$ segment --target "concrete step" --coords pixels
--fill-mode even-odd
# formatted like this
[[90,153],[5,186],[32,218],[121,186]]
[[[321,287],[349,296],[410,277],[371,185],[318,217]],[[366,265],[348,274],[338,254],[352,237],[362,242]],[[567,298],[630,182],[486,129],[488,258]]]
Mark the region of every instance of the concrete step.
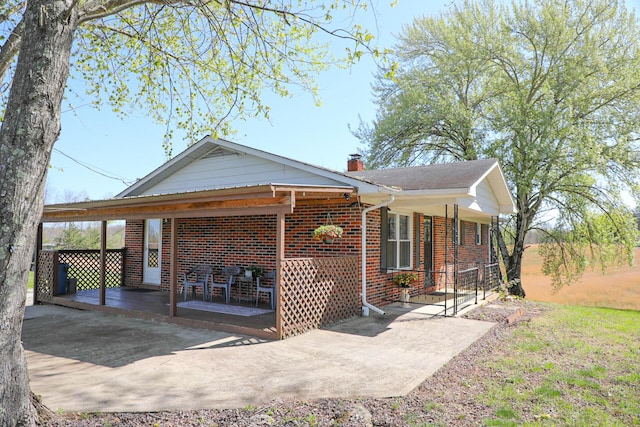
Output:
[[450,293],[440,292],[433,292],[428,294],[416,296],[411,298],[410,302],[422,303],[431,304],[436,304],[442,302],[446,299],[453,299],[453,293],[449,292]]

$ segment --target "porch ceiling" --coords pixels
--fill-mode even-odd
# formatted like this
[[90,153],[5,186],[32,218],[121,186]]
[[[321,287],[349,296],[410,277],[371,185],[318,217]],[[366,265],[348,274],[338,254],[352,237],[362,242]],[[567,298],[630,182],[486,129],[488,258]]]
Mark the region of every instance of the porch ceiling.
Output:
[[296,199],[320,198],[325,199],[338,199],[354,192],[353,187],[293,186],[274,184],[263,185],[169,194],[129,197],[95,201],[46,205],[43,211],[42,222],[92,221],[138,219],[158,217],[164,218],[263,215],[285,213],[292,213]]

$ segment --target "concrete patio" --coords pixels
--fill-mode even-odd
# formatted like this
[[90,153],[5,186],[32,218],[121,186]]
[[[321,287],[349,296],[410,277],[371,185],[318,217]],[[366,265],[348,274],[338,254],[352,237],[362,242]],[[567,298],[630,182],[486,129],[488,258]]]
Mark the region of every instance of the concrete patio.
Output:
[[41,396],[48,408],[70,412],[145,412],[180,409],[233,408],[266,404],[276,398],[293,398],[305,400],[329,397],[354,398],[362,396],[381,397],[399,396],[408,393],[453,357],[487,332],[494,323],[438,316],[436,306],[412,304],[410,309],[393,304],[386,307],[387,314],[355,318],[282,341],[266,341],[255,338],[49,305],[30,306],[26,308],[23,334],[32,391]]

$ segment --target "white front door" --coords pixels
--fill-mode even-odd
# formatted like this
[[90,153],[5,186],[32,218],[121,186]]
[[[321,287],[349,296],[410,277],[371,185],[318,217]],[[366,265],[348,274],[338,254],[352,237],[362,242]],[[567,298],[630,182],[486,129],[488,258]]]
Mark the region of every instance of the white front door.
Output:
[[161,281],[161,264],[162,242],[162,223],[161,219],[149,219],[145,221],[145,232],[143,270],[143,283],[160,285]]

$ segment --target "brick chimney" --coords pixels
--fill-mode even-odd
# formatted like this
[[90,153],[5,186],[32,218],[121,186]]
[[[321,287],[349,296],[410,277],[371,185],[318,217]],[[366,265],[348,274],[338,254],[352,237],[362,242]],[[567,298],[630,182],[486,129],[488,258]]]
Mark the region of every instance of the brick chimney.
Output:
[[350,154],[350,158],[348,161],[348,170],[349,172],[358,171],[363,171],[364,169],[364,163],[362,159],[360,154]]

